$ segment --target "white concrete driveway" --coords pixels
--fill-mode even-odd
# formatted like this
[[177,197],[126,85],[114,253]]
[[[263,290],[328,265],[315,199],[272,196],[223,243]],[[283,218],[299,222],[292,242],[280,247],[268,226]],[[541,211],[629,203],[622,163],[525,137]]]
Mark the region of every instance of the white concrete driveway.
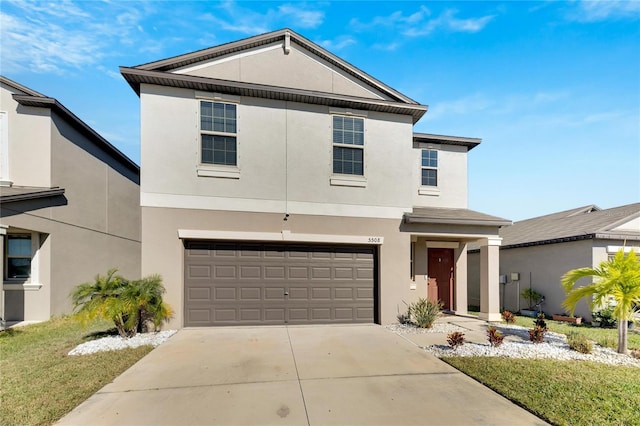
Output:
[[81,405],[60,421],[60,425],[387,425],[532,425],[544,422],[407,341],[377,325],[352,326],[304,326],[183,329]]

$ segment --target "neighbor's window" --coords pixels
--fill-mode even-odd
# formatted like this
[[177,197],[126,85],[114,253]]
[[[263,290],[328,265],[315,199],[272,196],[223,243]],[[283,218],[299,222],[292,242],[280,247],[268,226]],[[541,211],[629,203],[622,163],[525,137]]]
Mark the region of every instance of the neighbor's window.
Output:
[[421,170],[421,186],[438,186],[438,151],[430,149],[422,149]]
[[12,278],[16,279],[27,278],[31,277],[31,268],[32,252],[31,235],[19,234],[10,235],[7,235],[7,278],[11,279]]
[[202,164],[228,165],[233,166],[237,166],[237,140],[236,105],[229,103],[200,101],[201,160]]
[[359,175],[364,176],[364,164],[363,160],[364,154],[364,119],[360,118],[339,116],[333,116],[333,173],[340,174]]

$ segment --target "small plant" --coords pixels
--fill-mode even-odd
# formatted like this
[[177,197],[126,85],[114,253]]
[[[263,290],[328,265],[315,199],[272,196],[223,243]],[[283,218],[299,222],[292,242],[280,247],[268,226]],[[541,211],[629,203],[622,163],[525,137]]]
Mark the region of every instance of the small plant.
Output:
[[599,338],[597,342],[601,347],[605,347],[609,348],[614,349],[617,347],[617,343],[618,343],[616,338],[612,336],[604,336],[600,338]]
[[525,299],[529,300],[529,308],[530,310],[534,309],[536,303],[543,297],[542,294],[535,290],[531,288],[526,288],[528,289],[523,290],[520,295]]
[[613,308],[609,306],[597,311],[592,313],[593,321],[599,323],[601,328],[613,328],[617,326],[617,322],[613,314]]
[[631,356],[637,359],[640,359],[640,350],[638,350],[632,349],[630,352]]
[[511,312],[507,310],[506,310],[501,314],[504,321],[508,324],[514,324],[516,319],[514,314]]
[[398,323],[401,324],[405,325],[406,324],[410,324],[410,316],[408,312],[404,313],[399,313],[397,316]]
[[458,347],[463,345],[465,341],[464,333],[457,331],[453,332],[452,332],[447,335],[447,341],[451,348],[455,350]]
[[588,354],[592,352],[593,348],[593,343],[583,335],[579,333],[574,332],[570,332],[568,336],[567,335],[567,340],[568,344],[571,349],[584,354]]
[[431,328],[433,324],[440,314],[440,311],[443,305],[441,301],[434,302],[424,298],[420,298],[417,302],[410,304],[408,308],[408,313],[412,321],[417,327],[424,328]]
[[529,336],[530,340],[534,343],[540,343],[544,341],[544,336],[548,330],[545,320],[544,321],[545,317],[544,313],[539,313],[534,323],[534,328],[529,330]]
[[487,330],[487,334],[489,342],[492,347],[498,347],[503,343],[504,335],[500,331],[499,332],[495,326],[489,326]]

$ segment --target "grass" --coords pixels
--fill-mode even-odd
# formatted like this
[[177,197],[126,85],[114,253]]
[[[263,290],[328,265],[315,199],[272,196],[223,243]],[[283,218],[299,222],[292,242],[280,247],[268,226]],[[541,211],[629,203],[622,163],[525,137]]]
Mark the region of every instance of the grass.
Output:
[[561,361],[553,360],[533,360],[493,357],[451,357],[442,359],[451,365],[525,408],[546,421],[559,425],[640,425],[640,390],[639,369],[635,367],[622,367],[590,362]]
[[[602,346],[617,349],[617,329],[593,327],[588,324],[582,324],[578,325],[546,319],[547,326],[550,331],[567,335],[572,332],[580,334],[597,343]],[[640,350],[640,332],[635,328],[628,331],[628,345],[629,349]],[[516,320],[515,325],[532,328],[534,320],[533,318],[521,316],[516,316]]]
[[101,321],[90,324],[84,328],[70,318],[66,317],[24,327],[8,329],[0,334],[0,416],[3,425],[50,425],[61,418],[152,350],[150,346],[78,356],[67,356],[68,352],[80,343],[110,334],[113,324]]

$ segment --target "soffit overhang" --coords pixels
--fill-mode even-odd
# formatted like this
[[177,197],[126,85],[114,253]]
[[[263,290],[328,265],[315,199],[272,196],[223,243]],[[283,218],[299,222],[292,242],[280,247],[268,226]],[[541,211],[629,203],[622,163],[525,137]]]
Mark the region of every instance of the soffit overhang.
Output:
[[412,116],[414,125],[426,112],[428,107],[423,105],[349,96],[331,93],[250,83],[228,80],[214,79],[205,77],[146,70],[136,68],[120,67],[121,74],[136,93],[140,96],[140,84],[147,84],[222,93],[234,95],[330,106],[341,108],[359,109]]
[[413,141],[417,143],[437,144],[452,145],[464,146],[468,148],[468,151],[479,145],[482,141],[480,138],[476,138],[453,136],[441,135],[422,133],[413,133]]
[[11,187],[0,187],[0,202],[6,203],[30,200],[51,197],[63,195],[66,189],[57,187],[52,188],[36,187]]

